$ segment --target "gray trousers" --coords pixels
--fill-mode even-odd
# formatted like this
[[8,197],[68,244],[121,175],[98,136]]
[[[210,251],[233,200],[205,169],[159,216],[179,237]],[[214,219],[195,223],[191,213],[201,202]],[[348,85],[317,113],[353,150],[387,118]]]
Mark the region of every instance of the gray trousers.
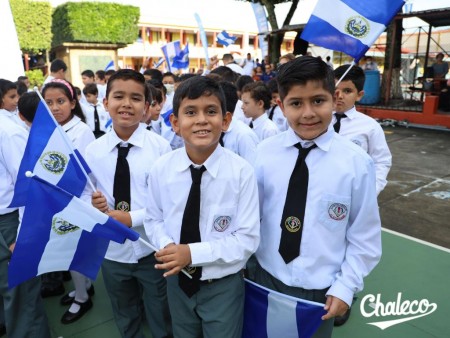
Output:
[[178,276],[168,277],[167,284],[168,301],[173,323],[173,332],[175,338],[241,338],[242,334],[244,301],[244,282],[242,272],[224,277],[209,284],[202,284],[199,291],[190,298],[181,289],[178,284]]
[[[326,293],[329,289],[319,290],[308,290],[301,288],[288,286],[283,283],[274,277],[265,270],[257,263],[255,271],[255,282],[265,287],[279,292],[285,294],[295,297],[303,299],[322,303],[326,303]],[[318,329],[312,338],[331,338],[334,325],[334,318],[322,322],[321,326]]]
[[102,265],[102,273],[106,290],[107,290],[111,303],[116,324],[122,337],[144,337],[142,326],[144,319],[144,312],[153,338],[160,338],[167,337],[170,333],[171,329],[170,316],[168,308],[166,292],[166,281],[163,276],[163,271],[155,269],[156,260],[152,254],[139,260],[139,262],[134,264],[121,263],[105,259]]
[[0,215],[0,296],[3,297],[5,322],[8,337],[13,338],[18,337],[22,338],[27,337],[33,337],[46,338],[51,336],[47,318],[42,300],[40,294],[40,278],[33,278],[17,286],[12,289],[8,289],[8,264],[11,254],[8,247],[15,242],[18,224],[18,211],[8,214]]

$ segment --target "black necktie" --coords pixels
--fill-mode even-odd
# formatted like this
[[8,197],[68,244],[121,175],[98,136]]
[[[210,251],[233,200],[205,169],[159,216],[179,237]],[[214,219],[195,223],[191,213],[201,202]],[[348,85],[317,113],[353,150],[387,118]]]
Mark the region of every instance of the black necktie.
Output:
[[147,130],[151,131],[152,129],[152,125],[150,124],[148,124],[146,128]]
[[346,118],[348,117],[344,114],[335,113],[336,121],[334,125],[333,125],[335,132],[339,133],[341,125],[341,120],[342,118]]
[[249,127],[253,129],[253,121],[251,121],[249,125]]
[[99,115],[97,110],[97,106],[95,104],[94,109],[94,134],[96,138],[97,138],[103,135],[104,133],[104,132],[100,130],[100,120]]
[[272,120],[273,120],[274,112],[277,106],[276,104],[275,106],[273,106],[269,114],[269,119]]
[[303,148],[299,143],[295,145],[299,150],[298,158],[290,178],[284,207],[280,226],[282,230],[279,251],[286,264],[287,264],[300,255],[300,244],[302,235],[308,185],[309,173],[305,160],[308,153],[318,145],[314,145],[308,148]]
[[[191,164],[190,168],[192,180],[192,184],[187,201],[183,216],[180,237],[180,244],[185,244],[201,242],[199,223],[200,217],[200,195],[201,177],[206,168],[202,166],[196,170]],[[202,272],[202,267],[194,267],[188,266],[184,269],[192,276],[192,280],[183,274],[179,274],[179,285],[189,298],[193,296],[200,289],[200,283],[199,283]]]
[[115,174],[114,178],[113,195],[115,202],[115,209],[129,212],[131,210],[130,206],[131,204],[130,181],[130,171],[128,162],[126,158],[128,154],[130,149],[134,145],[130,144],[127,146],[121,147],[119,143],[117,146],[118,150],[118,154]]
[[223,141],[225,133],[226,132],[222,132],[219,140],[219,144],[223,147],[224,147],[224,139]]

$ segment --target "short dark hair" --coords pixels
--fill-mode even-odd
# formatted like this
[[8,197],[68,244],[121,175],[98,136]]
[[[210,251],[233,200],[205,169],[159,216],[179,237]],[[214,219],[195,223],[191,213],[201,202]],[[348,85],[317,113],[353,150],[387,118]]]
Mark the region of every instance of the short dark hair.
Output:
[[[365,81],[365,75],[364,71],[361,67],[357,66],[353,66],[345,76],[342,81],[351,81],[355,86],[358,91],[359,92],[363,90]],[[344,74],[350,66],[351,65],[342,65],[334,70],[334,76],[336,80],[339,80]]]
[[181,82],[193,77],[198,76],[200,75],[189,73],[184,73],[186,74],[182,74],[178,77],[178,81],[176,82]]
[[19,97],[28,91],[28,87],[26,85],[23,81],[17,81],[16,84],[17,88],[17,92],[19,96]]
[[271,94],[276,93],[278,93],[278,84],[276,79],[274,78],[270,80],[269,80],[266,84],[268,88],[271,93]]
[[242,75],[236,80],[236,84],[235,82],[238,91],[241,91],[244,86],[249,83],[253,83],[254,81],[252,77],[247,75]]
[[164,85],[160,80],[153,79],[145,81],[147,84],[151,84],[152,85],[158,89],[161,90],[163,95],[166,96],[167,92],[167,88]]
[[258,82],[250,83],[246,85],[242,88],[241,94],[246,93],[250,93],[250,97],[255,100],[258,101],[262,100],[264,104],[264,109],[267,109],[266,110],[270,108],[271,100],[272,100],[271,93],[268,88],[263,82],[259,81]]
[[97,70],[96,73],[95,73],[100,80],[105,80],[105,71],[101,70]]
[[280,99],[283,100],[294,85],[306,85],[307,82],[314,81],[321,82],[324,89],[328,91],[332,95],[334,95],[335,89],[335,84],[333,70],[324,61],[312,56],[301,56],[287,63],[283,64],[280,68],[277,76],[277,80]]
[[0,91],[2,94],[1,99],[9,90],[16,89],[17,91],[17,87],[16,83],[13,82],[5,79],[0,79]]
[[163,101],[163,94],[162,89],[156,88],[152,83],[151,85],[150,81],[147,81],[146,84],[148,86],[150,95],[150,105],[154,100],[157,101],[160,105]]
[[53,88],[62,90],[68,99],[75,102],[75,107],[71,110],[72,115],[78,116],[83,122],[86,122],[86,118],[79,103],[77,95],[75,90],[72,84],[65,80],[60,80],[56,81],[51,81],[45,85],[42,91],[42,95],[45,100],[45,94],[47,90]]
[[89,94],[98,95],[98,89],[96,84],[94,83],[88,83],[83,89],[83,94],[85,95]]
[[144,89],[145,100],[149,103],[149,90],[146,84],[146,82],[144,76],[140,73],[134,70],[130,69],[121,69],[114,73],[109,79],[106,90],[106,98],[108,98],[113,84],[116,80],[125,80],[123,81],[131,80],[136,82],[142,85]]
[[153,69],[153,68],[151,69],[146,69],[143,74],[143,75],[147,75],[151,77],[152,80],[157,80],[162,81],[163,75],[161,71],[157,69]]
[[63,70],[64,72],[67,70],[67,66],[65,62],[62,60],[60,59],[56,59],[52,61],[50,67],[50,71],[51,73],[55,73],[59,71],[59,70]]
[[174,80],[174,82],[178,82],[178,78],[177,75],[173,74],[175,73],[169,72],[167,72],[163,74],[162,77],[161,81],[166,77],[172,77]]
[[196,99],[202,96],[215,96],[220,100],[223,117],[226,113],[226,106],[224,93],[219,83],[209,78],[202,76],[197,76],[188,79],[182,82],[181,83],[175,92],[173,100],[173,114],[178,118],[178,111],[180,107],[182,100],[186,98],[191,99]]
[[29,78],[26,76],[19,76],[17,80],[18,82],[22,82],[27,80]]
[[34,119],[37,108],[40,102],[40,100],[39,95],[35,92],[25,92],[19,99],[18,104],[18,108],[19,112],[28,122],[32,123]]
[[110,69],[105,72],[105,76],[112,76],[116,71],[112,69]]
[[86,76],[90,78],[94,78],[95,76],[94,72],[91,70],[84,70],[81,74],[81,76]]
[[235,107],[239,99],[237,93],[237,87],[233,84],[227,81],[220,81],[219,84],[223,91],[225,96],[226,104],[226,110],[232,114],[234,113]]
[[238,74],[236,73],[230,68],[226,66],[219,66],[211,71],[211,74],[216,74],[220,75],[223,81],[227,81],[232,83],[236,83],[235,82],[238,76]]

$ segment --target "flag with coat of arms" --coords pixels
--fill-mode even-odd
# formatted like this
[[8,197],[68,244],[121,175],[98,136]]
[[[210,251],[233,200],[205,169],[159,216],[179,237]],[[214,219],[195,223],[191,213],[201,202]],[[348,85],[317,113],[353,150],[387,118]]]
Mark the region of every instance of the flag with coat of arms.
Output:
[[329,49],[343,52],[353,57],[357,63],[364,55],[378,37],[386,28],[396,14],[404,4],[404,0],[381,0],[371,1],[349,0],[318,0],[309,20],[304,28],[301,38],[314,44]]

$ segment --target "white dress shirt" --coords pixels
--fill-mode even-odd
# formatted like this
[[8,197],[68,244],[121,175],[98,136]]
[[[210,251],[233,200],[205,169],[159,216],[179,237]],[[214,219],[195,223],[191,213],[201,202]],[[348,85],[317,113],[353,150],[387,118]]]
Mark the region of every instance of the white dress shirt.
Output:
[[[367,152],[374,162],[376,174],[376,183],[377,195],[383,190],[387,183],[387,178],[392,162],[392,158],[383,130],[377,121],[366,115],[359,112],[354,107],[345,113],[348,118],[342,118],[339,134],[343,136],[361,147]],[[336,122],[335,114],[333,114],[332,125]]]
[[264,140],[265,139],[278,134],[279,130],[275,123],[269,119],[267,114],[264,113],[259,117],[254,120],[253,121],[253,127],[252,129],[257,136],[260,142]]
[[[161,155],[171,151],[170,146],[166,140],[154,133],[147,131],[143,125],[139,126],[127,142],[123,142],[117,135],[113,129],[108,133],[97,139],[88,146],[86,150],[86,161],[92,171],[97,189],[104,195],[108,203],[109,209],[114,209],[114,201],[113,192],[115,171],[118,153],[117,145],[130,143],[134,146],[130,148],[127,158],[129,164],[130,170],[131,211],[130,212],[133,230],[137,231],[144,240],[148,240],[143,227],[143,221],[145,214],[145,208],[148,202],[148,197],[147,182],[151,167]],[[138,241],[134,242],[127,240],[122,244],[111,241],[108,248],[105,258],[114,261],[125,263],[136,263],[141,258],[149,255],[153,251]],[[83,195],[85,200],[91,201],[92,190],[86,189]]]
[[228,129],[225,133],[223,139],[225,149],[226,148],[237,154],[248,161],[251,164],[253,164],[255,159],[256,153],[256,148],[259,141],[255,133],[246,125],[241,121],[233,118],[230,124]]
[[[202,174],[201,187],[200,225],[201,242],[189,244],[193,266],[202,266],[202,275],[201,280],[216,279],[235,273],[242,269],[250,256],[257,249],[259,242],[259,215],[257,186],[253,168],[248,162],[219,145],[204,164],[207,170]],[[182,219],[192,182],[191,174],[189,168],[192,163],[187,154],[185,148],[180,148],[160,158],[153,168],[150,175],[149,192],[145,222],[145,230],[151,241],[157,248],[163,248],[170,243],[179,244]]]
[[103,105],[99,100],[96,105],[90,104],[92,103],[81,104],[82,109],[86,117],[86,123],[93,132],[95,131],[95,122],[94,107],[96,107],[99,118],[99,127],[100,131],[106,132],[108,131],[106,127],[107,122],[109,121],[110,117],[109,113],[106,111]]
[[308,191],[300,250],[300,255],[287,265],[278,252],[281,235],[280,224],[289,182],[299,152],[293,145],[301,141],[292,128],[259,144],[255,166],[260,197],[261,217],[261,242],[256,254],[257,259],[263,268],[286,285],[308,289],[324,289],[330,287],[328,294],[340,298],[350,306],[354,293],[363,289],[363,279],[377,264],[381,255],[381,228],[375,186],[375,172],[372,160],[362,149],[334,132],[331,125],[327,132],[314,140],[318,147],[310,151],[306,159],[309,171]]
[[78,116],[73,116],[72,119],[62,126],[62,128],[66,133],[76,149],[80,152],[80,153],[84,158],[86,148],[89,144],[95,140],[95,136],[86,123],[82,122]]
[[274,109],[274,111],[273,115],[271,120],[275,123],[278,128],[280,132],[286,131],[288,128],[288,123],[281,109],[277,104],[275,108],[272,107],[266,111],[267,115],[270,116],[270,112]]
[[15,183],[24,151],[26,146],[28,134],[26,130],[19,126],[10,118],[0,114],[0,197],[0,215],[6,214],[17,210],[17,208],[8,208],[13,196]]

